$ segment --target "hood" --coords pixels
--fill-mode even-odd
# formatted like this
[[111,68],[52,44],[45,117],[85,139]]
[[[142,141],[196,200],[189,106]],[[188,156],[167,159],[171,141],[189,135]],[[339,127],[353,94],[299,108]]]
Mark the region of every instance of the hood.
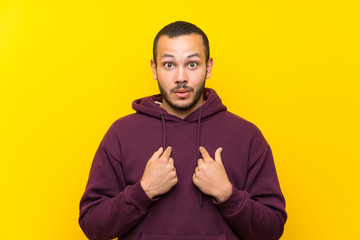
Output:
[[160,107],[156,102],[162,102],[162,98],[160,94],[142,98],[137,100],[133,101],[132,106],[135,111],[142,114],[149,115],[161,119],[163,115],[164,120],[173,121],[177,121],[181,120],[189,122],[193,122],[198,121],[199,111],[201,111],[201,119],[204,119],[217,113],[222,111],[226,111],[227,107],[223,105],[221,100],[215,91],[215,90],[209,88],[205,88],[203,95],[205,102],[201,107],[192,112],[186,117],[182,119],[170,114],[164,109]]

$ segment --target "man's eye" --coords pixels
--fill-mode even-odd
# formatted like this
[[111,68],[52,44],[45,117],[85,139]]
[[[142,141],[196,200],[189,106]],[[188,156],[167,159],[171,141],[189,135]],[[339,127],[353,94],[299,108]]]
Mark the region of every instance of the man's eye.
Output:
[[167,68],[171,68],[173,65],[173,64],[168,62],[166,63],[165,64],[166,69]]
[[197,66],[197,63],[195,62],[190,62],[189,64],[190,68],[193,68]]

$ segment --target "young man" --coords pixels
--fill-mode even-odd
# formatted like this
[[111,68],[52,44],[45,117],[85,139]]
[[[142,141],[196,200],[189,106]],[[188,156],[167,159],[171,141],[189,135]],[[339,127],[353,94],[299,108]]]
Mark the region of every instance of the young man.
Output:
[[205,88],[205,80],[210,78],[213,60],[209,55],[209,44],[206,35],[195,25],[185,22],[174,22],[164,27],[155,38],[151,65],[153,76],[158,82],[161,94],[134,100],[133,105],[135,113],[117,120],[110,128],[104,137],[94,158],[85,192],[80,203],[80,225],[89,239],[122,239],[167,240],[198,239],[202,240],[249,239],[280,239],[287,216],[285,210],[285,201],[280,189],[270,147],[260,132],[254,125],[227,111],[214,90]]

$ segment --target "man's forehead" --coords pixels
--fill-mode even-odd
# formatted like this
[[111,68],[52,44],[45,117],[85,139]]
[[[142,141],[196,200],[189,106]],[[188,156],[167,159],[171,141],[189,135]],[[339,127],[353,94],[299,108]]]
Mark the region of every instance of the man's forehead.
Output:
[[198,34],[191,34],[187,35],[181,35],[176,37],[170,38],[169,36],[165,35],[161,36],[159,39],[157,49],[158,54],[161,58],[164,56],[173,55],[176,53],[182,53],[189,55],[197,56],[205,55],[205,47],[203,43],[202,36]]

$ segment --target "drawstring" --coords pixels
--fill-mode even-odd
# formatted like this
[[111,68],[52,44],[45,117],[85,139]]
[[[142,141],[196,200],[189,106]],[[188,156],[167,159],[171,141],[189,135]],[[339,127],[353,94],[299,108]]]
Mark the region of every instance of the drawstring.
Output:
[[[196,144],[197,150],[197,160],[200,159],[200,151],[199,153],[200,143],[201,127],[201,118],[203,109],[201,106],[199,109],[199,114],[197,128],[197,140]],[[199,202],[201,208],[203,205],[203,200],[201,191],[199,189]]]
[[162,119],[163,136],[163,151],[165,151],[166,147],[166,128],[165,124],[164,113],[160,113],[160,115]]
[[[200,145],[201,127],[201,120],[203,108],[201,106],[199,109],[199,114],[197,126],[197,137],[196,141],[197,153],[197,160],[200,159],[200,150],[199,152]],[[165,151],[166,145],[166,125],[164,117],[164,113],[160,113],[161,118],[162,120],[163,138],[163,148]],[[199,202],[201,208],[203,205],[203,199],[201,191],[199,189]]]

